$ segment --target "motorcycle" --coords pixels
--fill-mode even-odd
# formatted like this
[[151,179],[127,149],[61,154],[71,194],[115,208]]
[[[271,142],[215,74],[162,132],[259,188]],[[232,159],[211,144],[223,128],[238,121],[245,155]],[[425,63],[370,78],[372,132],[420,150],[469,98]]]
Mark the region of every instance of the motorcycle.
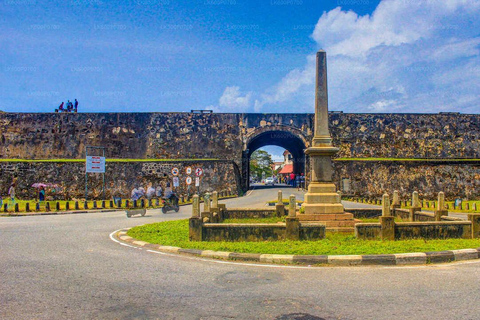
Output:
[[169,211],[173,210],[176,212],[180,211],[179,210],[179,204],[178,206],[179,198],[175,195],[177,194],[173,194],[168,198],[162,198],[162,205],[163,203],[162,211],[163,213],[167,213]]

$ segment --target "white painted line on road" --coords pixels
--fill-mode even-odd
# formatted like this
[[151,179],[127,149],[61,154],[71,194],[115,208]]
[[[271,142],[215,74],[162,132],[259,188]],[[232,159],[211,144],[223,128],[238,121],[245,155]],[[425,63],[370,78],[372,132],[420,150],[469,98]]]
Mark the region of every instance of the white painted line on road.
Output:
[[250,190],[249,190],[245,196],[246,197],[248,197],[255,189],[255,187],[254,187]]
[[126,244],[120,241],[119,241],[113,237],[113,235],[122,230],[124,229],[120,229],[118,230],[117,230],[113,232],[109,235],[110,239],[114,241],[115,242],[119,243],[119,244],[124,246],[133,248],[142,250],[143,249],[135,246],[134,246]]

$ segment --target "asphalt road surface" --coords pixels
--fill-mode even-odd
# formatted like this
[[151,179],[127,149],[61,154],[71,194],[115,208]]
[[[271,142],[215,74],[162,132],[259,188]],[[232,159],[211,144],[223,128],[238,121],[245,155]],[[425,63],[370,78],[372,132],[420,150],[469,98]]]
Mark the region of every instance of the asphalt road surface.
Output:
[[[182,207],[179,213],[162,214],[159,210],[148,211],[147,216],[128,218],[121,212],[59,215],[55,216],[0,217],[0,319],[300,319],[304,320],[327,319],[479,319],[480,264],[475,262],[415,267],[329,267],[315,268],[242,264],[198,259],[184,256],[157,254],[120,245],[110,239],[109,235],[117,229],[164,220],[186,218],[190,215],[191,207]],[[250,201],[259,204],[263,201],[275,199],[278,188],[255,190],[246,197],[226,201],[228,206],[242,206]],[[286,195],[294,189],[285,189]]]

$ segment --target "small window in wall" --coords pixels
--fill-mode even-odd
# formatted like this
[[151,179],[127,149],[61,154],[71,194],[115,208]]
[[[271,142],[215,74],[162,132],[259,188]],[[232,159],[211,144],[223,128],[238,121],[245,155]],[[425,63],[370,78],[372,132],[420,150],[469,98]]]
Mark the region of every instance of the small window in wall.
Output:
[[345,193],[350,193],[351,191],[351,182],[350,178],[342,178],[342,192]]

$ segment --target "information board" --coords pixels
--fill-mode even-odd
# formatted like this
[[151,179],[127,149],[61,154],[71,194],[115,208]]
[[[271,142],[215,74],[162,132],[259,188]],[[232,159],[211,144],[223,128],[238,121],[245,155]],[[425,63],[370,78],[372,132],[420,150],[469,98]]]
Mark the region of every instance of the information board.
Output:
[[86,156],[86,172],[89,173],[105,173],[105,157],[95,156]]

